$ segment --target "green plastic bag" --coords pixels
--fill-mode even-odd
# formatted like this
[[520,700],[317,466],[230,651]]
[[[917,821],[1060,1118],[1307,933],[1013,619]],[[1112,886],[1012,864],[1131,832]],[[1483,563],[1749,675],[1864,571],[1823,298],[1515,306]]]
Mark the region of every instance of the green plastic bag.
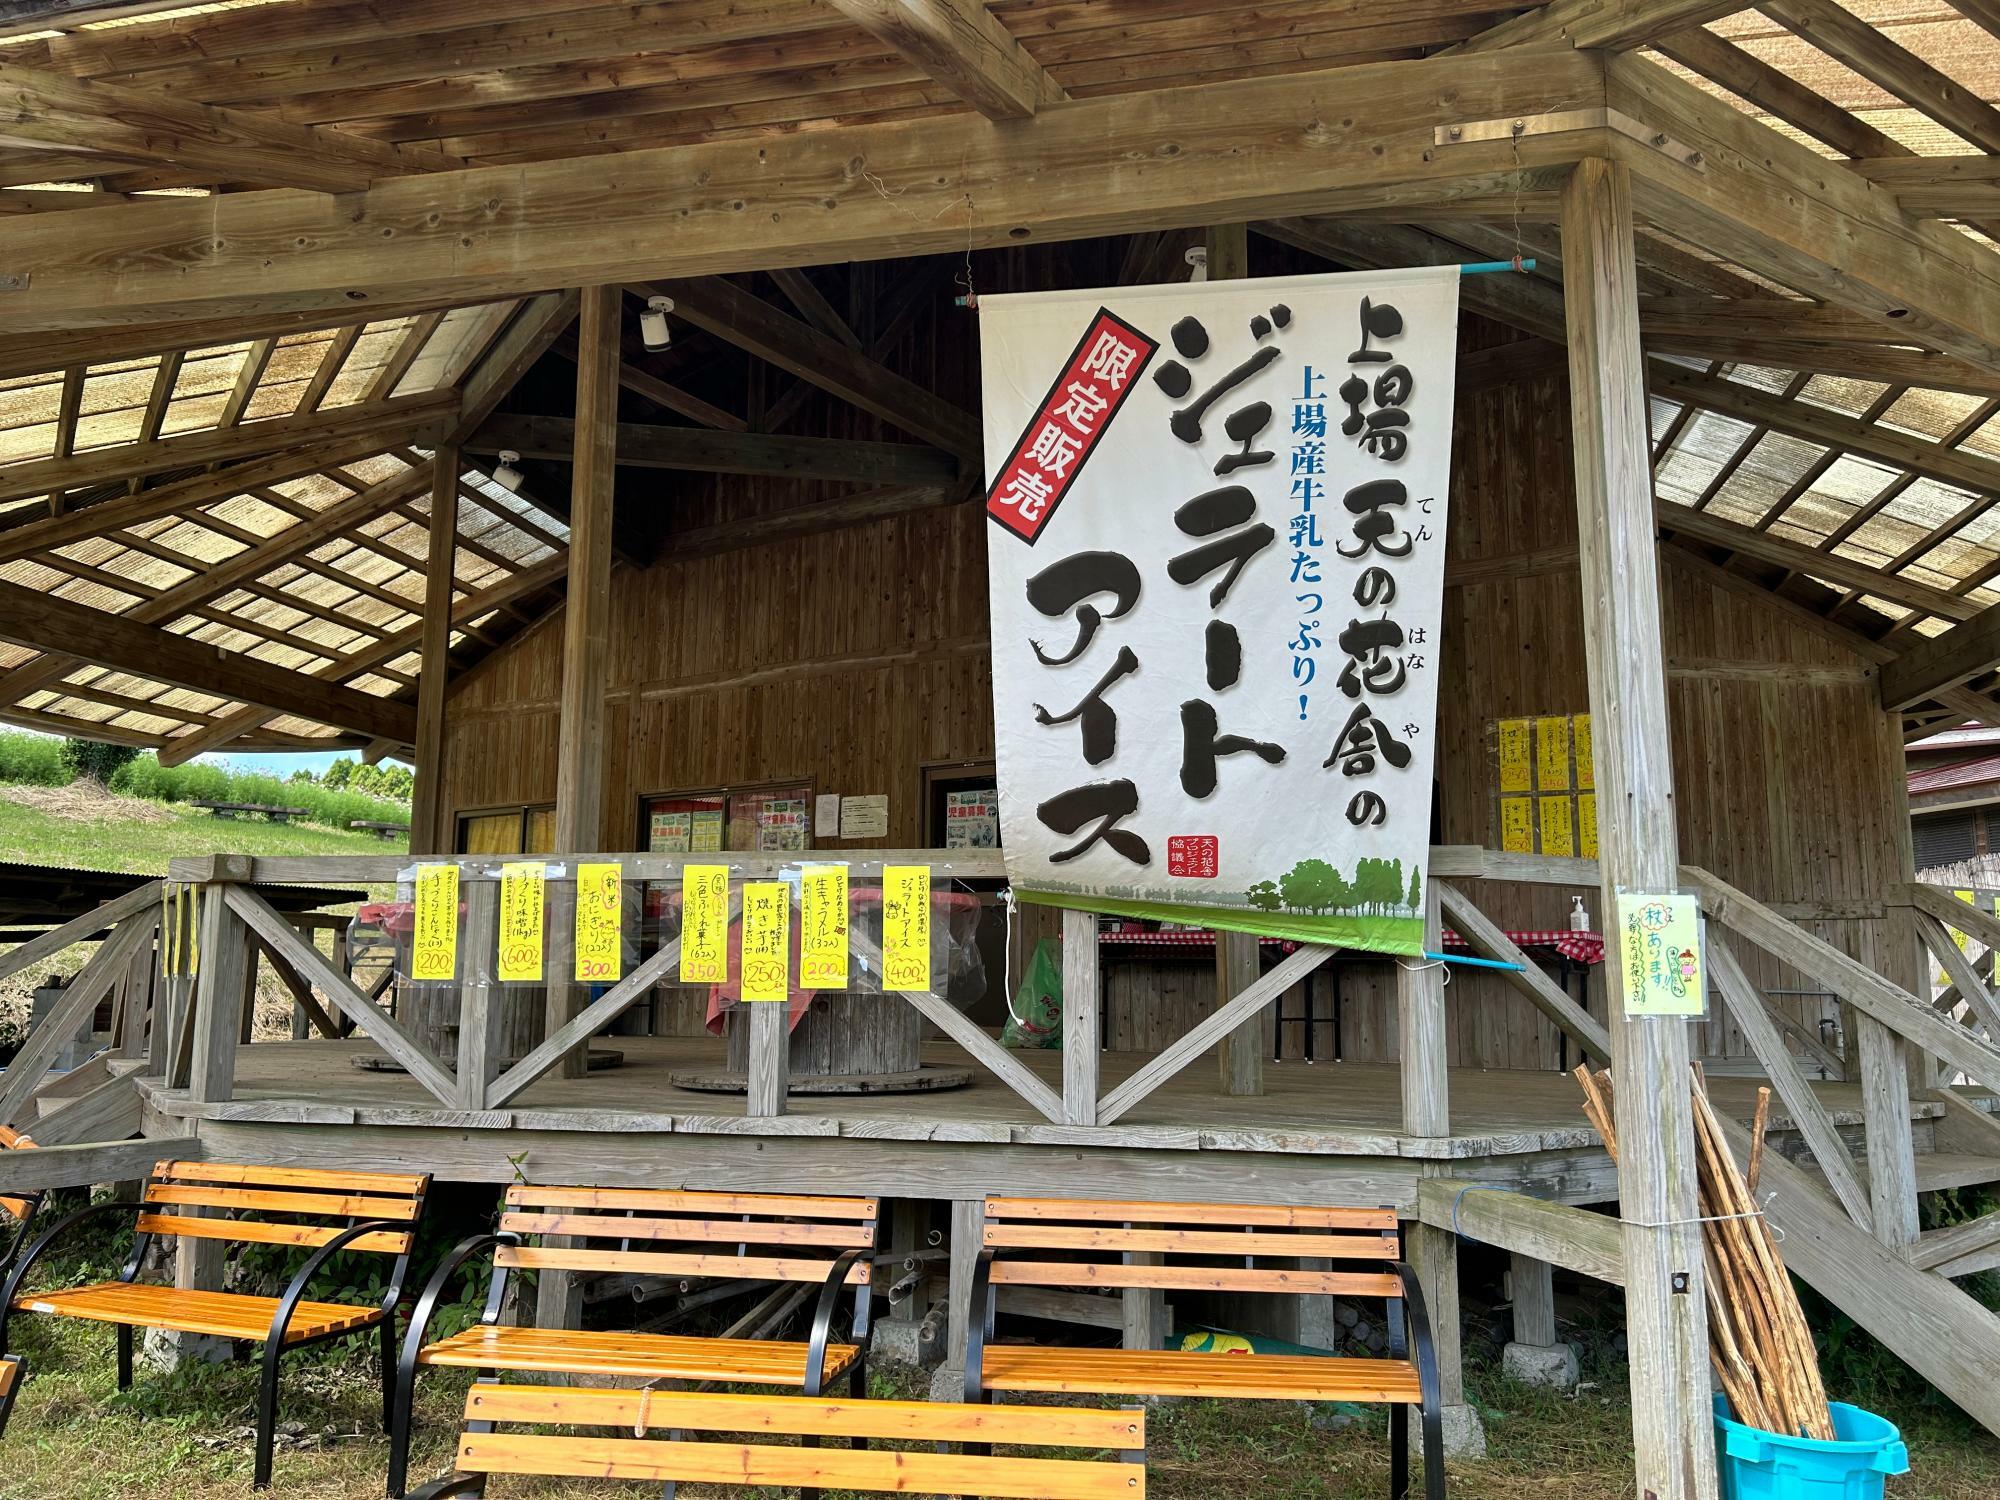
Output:
[[1063,1001],[1060,949],[1056,939],[1044,938],[1038,942],[1015,995],[1009,1001],[1010,1016],[1001,1033],[1002,1046],[1015,1049],[1061,1049]]

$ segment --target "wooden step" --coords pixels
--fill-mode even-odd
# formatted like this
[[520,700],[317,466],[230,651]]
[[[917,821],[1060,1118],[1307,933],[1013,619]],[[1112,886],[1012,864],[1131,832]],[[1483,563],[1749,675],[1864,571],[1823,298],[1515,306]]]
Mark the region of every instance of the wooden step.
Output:
[[2000,1157],[1960,1152],[1936,1152],[1917,1155],[1914,1159],[1916,1182],[1919,1192],[1959,1188],[2000,1181]]

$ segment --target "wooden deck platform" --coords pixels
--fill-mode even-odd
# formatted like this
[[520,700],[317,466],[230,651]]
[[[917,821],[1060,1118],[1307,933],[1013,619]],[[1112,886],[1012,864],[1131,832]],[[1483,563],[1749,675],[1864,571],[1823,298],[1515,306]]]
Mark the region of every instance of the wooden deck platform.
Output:
[[[709,1038],[601,1037],[625,1056],[623,1066],[579,1079],[543,1078],[508,1109],[472,1112],[441,1107],[406,1075],[352,1066],[380,1053],[365,1041],[260,1043],[239,1052],[234,1100],[196,1108],[178,1093],[150,1088],[147,1108],[153,1134],[199,1133],[215,1153],[361,1165],[422,1163],[445,1178],[512,1181],[516,1171],[543,1181],[585,1172],[591,1179],[796,1188],[803,1174],[828,1174],[844,1188],[911,1196],[972,1197],[988,1191],[1078,1191],[1080,1173],[1103,1175],[1097,1191],[1191,1192],[1252,1200],[1291,1193],[1407,1206],[1423,1175],[1487,1178],[1570,1203],[1614,1197],[1612,1168],[1580,1111],[1575,1083],[1559,1072],[1455,1070],[1450,1075],[1452,1135],[1427,1139],[1402,1132],[1399,1074],[1394,1064],[1267,1064],[1263,1097],[1228,1097],[1216,1092],[1212,1065],[1193,1066],[1112,1127],[1051,1125],[1008,1088],[976,1068],[968,1088],[916,1095],[795,1097],[783,1118],[746,1119],[738,1097],[676,1088],[671,1073],[722,1067],[723,1043]],[[1748,1122],[1757,1080],[1717,1076],[1710,1085],[1718,1104]],[[1858,1129],[1862,1116],[1858,1085],[1818,1085],[1838,1124]],[[1145,1065],[1151,1054],[1105,1053],[1102,1073],[1109,1086]],[[1059,1086],[1059,1052],[1017,1054],[1043,1078]],[[964,1066],[957,1048],[938,1043],[926,1059],[940,1066]],[[1938,1106],[1914,1104],[1920,1133]]]

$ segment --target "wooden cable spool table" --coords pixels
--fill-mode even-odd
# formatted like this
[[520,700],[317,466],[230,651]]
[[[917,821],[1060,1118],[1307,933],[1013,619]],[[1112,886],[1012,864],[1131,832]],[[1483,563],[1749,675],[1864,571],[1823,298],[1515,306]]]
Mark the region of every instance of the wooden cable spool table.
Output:
[[[879,975],[865,974],[858,953],[850,958],[850,977],[869,986],[846,991],[792,990],[788,1088],[793,1094],[822,1095],[930,1092],[965,1087],[973,1077],[971,1069],[926,1066],[921,1058],[925,1023],[921,1014],[897,994],[879,992]],[[742,1093],[747,1090],[749,1047],[748,1011],[740,1000],[735,961],[738,942],[732,926],[729,982],[710,990],[707,1023],[710,1030],[727,1034],[728,1054],[723,1068],[678,1070],[669,1076],[677,1087],[706,1092]],[[954,918],[976,917],[980,898],[968,892],[932,891],[933,980],[942,984],[945,968],[940,950]],[[854,887],[849,893],[851,930],[877,943],[880,936],[880,890]],[[799,974],[799,922],[793,922],[791,974]]]

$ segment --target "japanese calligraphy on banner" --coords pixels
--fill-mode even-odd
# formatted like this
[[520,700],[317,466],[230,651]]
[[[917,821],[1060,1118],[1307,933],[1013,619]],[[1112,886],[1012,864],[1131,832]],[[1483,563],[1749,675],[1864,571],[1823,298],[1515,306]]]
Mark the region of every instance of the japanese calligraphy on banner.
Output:
[[807,865],[801,872],[801,897],[800,988],[805,989],[846,989],[848,984],[849,934],[848,872],[845,865]]
[[727,982],[727,947],[729,872],[726,865],[685,865],[682,872],[680,983],[721,985]]
[[983,363],[1000,834],[1009,877],[1022,898],[1388,952],[1419,953],[1430,822],[1438,641],[1453,412],[1458,291],[1456,267],[1420,270],[981,297]]
[[622,869],[614,863],[586,863],[578,865],[574,927],[574,969],[576,981],[590,983],[614,983],[622,978]]
[[1698,1016],[1706,1011],[1706,994],[1700,911],[1696,895],[1667,892],[1620,891],[1616,895],[1616,921],[1623,1008],[1626,1015]]
[[501,873],[498,950],[498,978],[504,982],[539,982],[543,977],[545,886],[544,869],[540,860],[503,864]]
[[790,892],[782,881],[745,882],[740,927],[741,955],[740,999],[745,1002],[786,1002],[789,998],[789,936]]
[[884,990],[894,992],[922,992],[932,989],[931,944],[931,870],[924,866],[885,866],[883,870],[883,923],[882,962]]
[[455,864],[418,865],[414,885],[413,938],[410,979],[417,981],[451,981],[456,975],[459,870]]

